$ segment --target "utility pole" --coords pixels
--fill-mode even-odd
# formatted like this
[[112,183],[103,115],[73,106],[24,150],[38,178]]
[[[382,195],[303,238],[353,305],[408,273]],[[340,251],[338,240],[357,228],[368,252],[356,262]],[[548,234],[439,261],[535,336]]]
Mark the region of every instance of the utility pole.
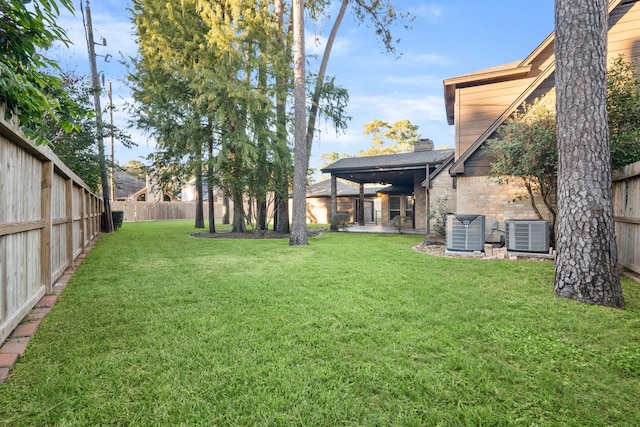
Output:
[[115,199],[115,169],[114,146],[113,118],[113,104],[112,87],[112,83],[113,82],[109,81],[109,86],[108,93],[109,101],[110,123],[111,127],[110,136],[111,149],[110,158],[111,163],[110,168],[110,185],[111,191],[110,196],[112,201],[116,200]]
[[[114,231],[113,220],[111,212],[109,184],[107,170],[107,164],[105,156],[105,150],[104,141],[102,135],[103,126],[100,102],[100,96],[101,88],[97,69],[95,47],[89,2],[89,0],[86,0],[86,32],[93,91],[96,116],[97,138],[99,159],[100,173],[104,208],[105,222],[104,220],[105,227],[104,231],[109,233]],[[102,43],[106,45],[106,41]]]

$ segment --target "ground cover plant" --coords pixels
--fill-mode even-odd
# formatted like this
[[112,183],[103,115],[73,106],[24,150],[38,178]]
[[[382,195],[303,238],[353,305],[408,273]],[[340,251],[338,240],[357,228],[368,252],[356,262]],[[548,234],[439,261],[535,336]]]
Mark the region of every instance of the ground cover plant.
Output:
[[327,233],[311,238],[309,247],[290,247],[285,239],[206,239],[189,237],[195,231],[187,221],[126,224],[117,233],[102,235],[46,318],[5,384],[0,386],[0,425],[22,426],[173,425],[367,426],[480,425],[640,425],[640,284],[623,279],[627,308],[623,311],[554,298],[552,263],[496,261],[439,257],[413,251],[421,236]]

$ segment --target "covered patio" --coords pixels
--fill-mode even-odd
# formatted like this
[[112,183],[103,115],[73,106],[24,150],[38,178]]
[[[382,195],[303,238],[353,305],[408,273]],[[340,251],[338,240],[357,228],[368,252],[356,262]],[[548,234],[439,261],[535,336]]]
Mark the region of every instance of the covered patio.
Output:
[[[421,140],[414,145],[414,152],[375,156],[347,158],[341,159],[322,169],[323,173],[331,174],[331,215],[337,215],[337,178],[360,184],[360,206],[364,206],[364,184],[385,184],[389,186],[379,192],[382,198],[382,217],[379,232],[392,229],[398,232],[393,222],[398,218],[403,218],[405,222],[406,232],[416,229],[423,234],[427,229],[428,196],[427,196],[429,177],[440,165],[450,160],[454,154],[454,150],[433,150],[433,142],[429,140]],[[378,226],[365,225],[364,210],[357,209],[357,224],[364,232]],[[349,231],[357,231],[355,227],[349,227]]]

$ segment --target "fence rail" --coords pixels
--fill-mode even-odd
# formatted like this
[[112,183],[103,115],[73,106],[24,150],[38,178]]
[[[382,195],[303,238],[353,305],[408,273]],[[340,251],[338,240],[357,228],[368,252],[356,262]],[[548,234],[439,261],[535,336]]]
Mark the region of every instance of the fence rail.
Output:
[[613,178],[614,202],[614,218],[616,230],[619,264],[637,273],[640,273],[640,161],[620,169],[615,172]]
[[52,292],[52,287],[55,282],[99,233],[102,202],[49,148],[36,146],[22,134],[15,122],[4,120],[5,109],[0,105],[0,344],[44,294]]

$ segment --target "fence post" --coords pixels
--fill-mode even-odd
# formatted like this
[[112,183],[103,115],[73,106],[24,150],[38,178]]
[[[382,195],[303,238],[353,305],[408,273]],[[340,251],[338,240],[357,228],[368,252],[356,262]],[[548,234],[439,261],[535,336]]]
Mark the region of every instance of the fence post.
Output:
[[69,268],[73,266],[74,254],[73,227],[73,181],[70,179],[65,179],[65,205],[66,227],[65,225],[66,233],[66,251],[67,267]]
[[52,293],[52,285],[51,246],[51,237],[53,224],[52,221],[52,186],[54,169],[52,161],[43,161],[42,166],[41,197],[41,216],[44,226],[41,230],[40,247],[41,269],[41,279],[47,294]]

